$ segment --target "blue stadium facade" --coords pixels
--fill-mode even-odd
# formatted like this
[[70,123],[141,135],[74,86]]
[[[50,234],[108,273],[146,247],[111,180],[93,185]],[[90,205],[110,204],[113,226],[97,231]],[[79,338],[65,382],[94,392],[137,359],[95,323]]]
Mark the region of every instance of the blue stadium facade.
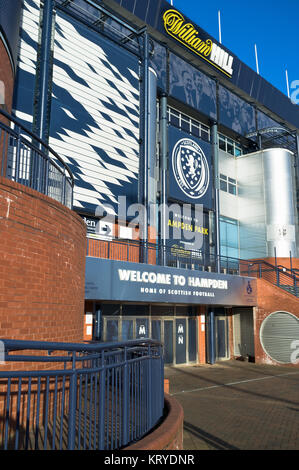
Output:
[[[299,107],[243,63],[230,51],[164,0],[24,0],[22,4],[13,109],[17,118],[48,143],[66,162],[75,177],[73,209],[87,222],[88,254],[86,264],[86,334],[88,339],[108,341],[152,336],[164,342],[166,363],[173,364],[208,362],[242,355],[255,356],[254,320],[258,302],[256,280],[247,260],[274,258],[296,259],[298,238],[298,141]],[[137,240],[130,224],[135,214],[120,211],[120,201],[125,197],[126,210],[133,204],[142,204],[147,210],[146,216],[139,220]],[[173,203],[176,209],[167,214],[156,207],[163,204],[168,207]],[[201,234],[199,249],[189,232]],[[187,203],[191,212],[186,215],[182,209]],[[179,238],[169,230],[179,228]],[[149,235],[149,227],[155,228],[155,236]],[[148,215],[150,207],[154,207],[152,219]],[[196,213],[197,204],[203,211]],[[277,183],[280,189],[277,201]]]

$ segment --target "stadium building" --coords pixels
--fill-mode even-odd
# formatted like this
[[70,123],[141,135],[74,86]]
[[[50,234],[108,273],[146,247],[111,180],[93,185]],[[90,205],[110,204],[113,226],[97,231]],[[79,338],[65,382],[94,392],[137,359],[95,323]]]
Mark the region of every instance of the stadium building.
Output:
[[[64,160],[74,177],[73,209],[85,222],[87,233],[84,326],[81,340],[116,341],[146,337],[158,339],[164,343],[165,363],[170,365],[207,363],[238,357],[263,362],[292,364],[299,330],[298,200],[298,151],[299,107],[240,60],[229,50],[165,0],[26,0],[18,3],[14,19],[10,18],[6,31],[15,31],[11,38],[2,31],[15,72],[12,111],[24,126],[45,141]],[[66,236],[71,229],[67,223],[64,229]]]

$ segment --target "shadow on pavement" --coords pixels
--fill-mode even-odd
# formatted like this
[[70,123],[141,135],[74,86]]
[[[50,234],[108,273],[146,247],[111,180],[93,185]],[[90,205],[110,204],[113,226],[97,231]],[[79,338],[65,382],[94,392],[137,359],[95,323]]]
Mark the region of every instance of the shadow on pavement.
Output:
[[190,423],[184,421],[184,431],[185,431],[192,434],[195,438],[203,441],[208,445],[211,450],[239,450],[238,448],[204,431],[198,427]]

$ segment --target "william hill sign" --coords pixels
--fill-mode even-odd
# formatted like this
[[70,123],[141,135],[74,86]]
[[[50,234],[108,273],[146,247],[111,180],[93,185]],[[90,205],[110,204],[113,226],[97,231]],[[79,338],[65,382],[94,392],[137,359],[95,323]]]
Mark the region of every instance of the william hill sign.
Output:
[[233,62],[234,58],[218,45],[214,43],[211,39],[202,39],[199,32],[191,23],[187,22],[181,13],[173,9],[170,9],[165,12],[163,16],[164,26],[166,33],[182,44],[196,54],[229,77],[231,78],[233,73]]

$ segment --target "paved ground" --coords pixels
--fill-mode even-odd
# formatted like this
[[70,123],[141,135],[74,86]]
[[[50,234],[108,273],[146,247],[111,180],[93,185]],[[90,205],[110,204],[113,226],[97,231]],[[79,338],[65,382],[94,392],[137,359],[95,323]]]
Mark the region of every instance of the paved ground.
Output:
[[170,386],[170,395],[174,396],[181,404],[184,410],[184,450],[191,450],[299,450],[299,369],[291,367],[265,365],[236,361],[227,361],[214,365],[171,367],[165,368],[165,378],[169,378]]

